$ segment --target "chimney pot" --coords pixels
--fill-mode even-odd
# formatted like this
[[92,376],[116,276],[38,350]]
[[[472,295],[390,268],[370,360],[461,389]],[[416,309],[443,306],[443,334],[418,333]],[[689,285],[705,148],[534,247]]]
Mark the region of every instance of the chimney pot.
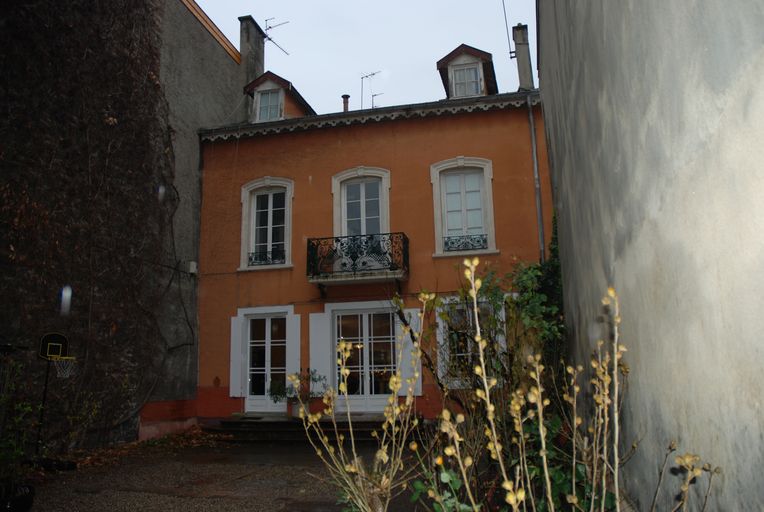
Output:
[[519,84],[519,90],[534,90],[533,75],[528,38],[528,26],[523,24],[519,24],[513,27],[513,38],[515,45],[515,56],[517,61]]
[[348,94],[344,94],[342,95],[343,105],[343,112],[348,112],[349,108],[349,101],[350,95]]

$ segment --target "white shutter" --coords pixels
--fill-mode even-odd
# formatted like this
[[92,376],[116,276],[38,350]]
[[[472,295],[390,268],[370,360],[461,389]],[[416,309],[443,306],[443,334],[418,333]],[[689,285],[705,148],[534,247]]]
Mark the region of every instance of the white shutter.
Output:
[[286,317],[287,324],[286,357],[286,370],[287,376],[293,374],[300,372],[300,346],[301,342],[300,333],[300,315],[292,315]]
[[[398,362],[403,382],[399,395],[405,397],[408,386],[406,380],[413,377],[414,371],[418,372],[418,377],[415,384],[415,395],[420,396],[422,393],[422,382],[421,357],[417,361],[416,369],[411,364],[413,356],[412,352],[414,349],[410,334],[403,335],[401,321],[396,321],[396,331],[399,336],[402,336],[402,341],[401,360]],[[418,334],[421,325],[418,308],[403,309],[403,313],[409,323],[411,330]]]
[[335,344],[332,338],[331,319],[332,315],[329,313],[311,313],[309,316],[309,367],[317,372],[318,375],[326,377],[327,386],[335,387],[335,378],[334,373],[336,357]]
[[241,397],[246,396],[245,390],[246,374],[247,376],[246,366],[247,362],[246,358],[245,335],[246,317],[231,317],[230,367],[229,384],[229,395],[232,397]]

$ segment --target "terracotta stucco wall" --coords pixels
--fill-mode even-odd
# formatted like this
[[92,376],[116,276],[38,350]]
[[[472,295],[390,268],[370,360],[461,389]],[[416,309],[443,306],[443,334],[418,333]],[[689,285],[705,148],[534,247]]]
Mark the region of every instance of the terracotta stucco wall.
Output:
[[[482,256],[481,260],[502,272],[509,271],[516,260],[537,261],[539,256],[533,172],[527,109],[505,111],[481,112],[307,131],[204,144],[202,227],[200,263],[200,390],[213,387],[227,392],[229,375],[230,319],[242,307],[293,304],[302,321],[301,367],[308,366],[308,313],[322,311],[324,302],[390,298],[396,291],[395,283],[327,287],[328,299],[322,299],[318,287],[306,278],[306,239],[333,236],[332,175],[361,165],[390,170],[389,212],[391,232],[405,232],[410,242],[410,277],[401,287],[408,306],[416,307],[416,294],[423,289],[445,293],[459,289],[462,257],[433,257],[435,241],[432,187],[430,180],[430,164],[459,156],[478,157],[492,160],[494,219],[498,254]],[[250,181],[265,176],[289,178],[294,181],[291,242],[293,268],[238,272],[241,243],[241,187]],[[551,201],[545,144],[539,138],[539,159],[542,176],[545,230],[548,241],[551,231]],[[544,132],[539,110],[535,113],[539,136]],[[200,416],[205,416],[205,406],[200,404]]]

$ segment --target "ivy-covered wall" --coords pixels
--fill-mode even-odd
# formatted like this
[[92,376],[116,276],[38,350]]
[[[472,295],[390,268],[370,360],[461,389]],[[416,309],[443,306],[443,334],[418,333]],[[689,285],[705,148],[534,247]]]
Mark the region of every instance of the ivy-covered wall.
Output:
[[[69,0],[19,0],[0,10],[0,193],[0,335],[17,348],[12,357],[23,364],[24,389],[32,403],[39,403],[46,364],[35,356],[41,334],[53,331],[64,333],[70,340],[70,355],[77,356],[77,374],[70,379],[51,378],[44,436],[51,446],[69,447],[135,437],[139,410],[150,399],[193,399],[197,375],[195,277],[188,273],[190,261],[196,261],[200,178],[196,129],[230,119],[243,120],[241,91],[246,79],[240,67],[205,30],[179,0]],[[193,83],[183,99],[179,76],[193,77],[193,72],[215,75],[215,81]],[[170,47],[207,57],[189,72]],[[59,294],[65,285],[72,288],[71,310],[61,315]],[[208,94],[210,106],[193,110],[186,106],[190,102],[202,104]]]

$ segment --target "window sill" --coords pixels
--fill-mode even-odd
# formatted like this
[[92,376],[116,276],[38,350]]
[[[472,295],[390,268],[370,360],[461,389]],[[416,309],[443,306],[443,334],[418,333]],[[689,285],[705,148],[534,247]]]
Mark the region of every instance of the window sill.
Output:
[[437,252],[432,254],[433,259],[434,258],[461,257],[468,256],[493,255],[501,253],[498,249],[478,249],[480,250],[458,251],[453,251],[437,253]]
[[243,267],[237,268],[237,272],[262,271],[271,270],[286,269],[290,269],[295,266],[291,263],[286,263],[282,264],[260,265],[255,266]]

